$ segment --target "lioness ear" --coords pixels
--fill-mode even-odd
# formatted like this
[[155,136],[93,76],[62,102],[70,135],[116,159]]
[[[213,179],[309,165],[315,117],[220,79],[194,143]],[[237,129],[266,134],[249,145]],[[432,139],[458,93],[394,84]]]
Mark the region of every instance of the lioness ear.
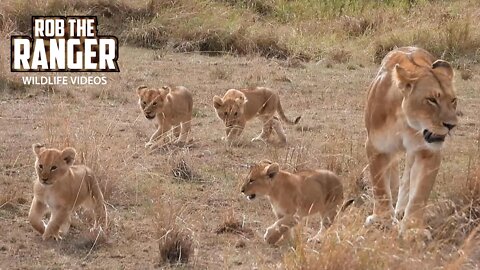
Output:
[[216,95],[213,98],[213,104],[216,109],[217,109],[223,106],[223,102],[222,98]]
[[273,178],[279,171],[279,165],[278,163],[274,163],[265,168],[266,174],[269,178]]
[[76,155],[76,151],[75,149],[71,147],[67,147],[62,151],[61,158],[65,161],[67,165],[73,165],[73,164],[75,160]]
[[33,151],[36,156],[40,156],[39,155],[45,148],[44,144],[36,143],[32,145],[32,147]]
[[447,77],[450,80],[452,80],[454,75],[454,73],[453,69],[450,64],[446,61],[442,60],[436,60],[432,65],[432,70],[433,68],[434,72],[438,72],[443,75]]
[[402,91],[410,89],[414,86],[413,85],[418,78],[404,68],[402,67],[398,64],[396,64],[394,70],[394,74],[393,74],[395,82],[398,88],[400,88]]
[[143,94],[144,90],[148,87],[144,85],[142,85],[138,87],[137,87],[136,91],[138,96],[139,95]]

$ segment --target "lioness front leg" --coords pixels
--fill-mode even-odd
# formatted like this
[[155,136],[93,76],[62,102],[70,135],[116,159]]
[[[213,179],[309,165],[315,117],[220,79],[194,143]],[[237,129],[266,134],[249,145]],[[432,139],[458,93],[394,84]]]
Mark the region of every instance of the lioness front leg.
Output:
[[292,228],[298,223],[294,216],[289,215],[283,217],[275,222],[272,226],[268,227],[264,236],[264,239],[267,243],[272,245],[277,243],[280,239],[283,236]]
[[32,202],[28,217],[29,221],[34,229],[43,235],[45,231],[45,225],[42,219],[47,209],[47,207],[45,203],[39,201],[35,196]]
[[60,234],[60,229],[64,223],[68,221],[68,216],[70,215],[70,211],[67,209],[62,208],[60,209],[54,209],[52,212],[52,216],[49,222],[48,223],[44,233],[42,237],[43,240],[47,240],[52,237],[56,240],[60,240],[61,239]]
[[392,161],[392,157],[390,154],[380,153],[374,149],[374,147],[367,141],[366,147],[372,181],[372,184],[374,196],[374,207],[373,214],[367,217],[365,224],[367,226],[377,223],[381,223],[381,225],[391,225],[387,223],[392,220],[394,211],[391,202],[390,182],[389,167]]
[[403,234],[410,228],[424,230],[424,215],[425,207],[436,178],[441,162],[441,152],[434,152],[427,150],[421,150],[415,154],[415,159],[411,170],[410,189],[409,198],[404,217],[400,225],[400,233]]
[[407,153],[405,161],[405,166],[403,174],[400,183],[399,189],[398,198],[395,209],[395,218],[399,221],[403,220],[405,209],[409,200],[410,180],[411,175],[411,170],[414,160],[415,160],[414,155]]

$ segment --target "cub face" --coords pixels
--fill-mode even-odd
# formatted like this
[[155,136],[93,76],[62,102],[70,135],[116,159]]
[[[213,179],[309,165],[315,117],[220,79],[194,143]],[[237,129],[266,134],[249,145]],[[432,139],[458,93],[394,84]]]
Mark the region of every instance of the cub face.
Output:
[[76,152],[74,148],[68,147],[61,151],[56,149],[47,149],[42,145],[37,143],[32,146],[35,157],[36,155],[35,168],[39,182],[43,185],[51,185],[55,183],[59,178],[67,173],[70,166],[72,166],[75,160]]
[[[213,104],[216,111],[218,117],[224,122],[226,127],[234,127],[245,121],[244,111],[247,100],[246,96],[238,90],[229,90],[223,99],[218,96],[214,96],[213,100]],[[229,93],[234,93],[234,95],[229,95]]]
[[154,119],[157,113],[161,112],[163,110],[167,95],[169,92],[169,87],[164,87],[161,89],[150,89],[145,86],[139,86],[136,91],[139,98],[138,104],[139,104],[146,118],[150,120]]
[[262,160],[262,161],[252,166],[248,175],[245,180],[243,185],[240,191],[250,200],[254,199],[258,195],[267,195],[269,192],[273,184],[274,178],[279,171],[279,164],[266,160]]
[[418,74],[411,73],[398,65],[395,66],[394,74],[396,81],[398,87],[402,90],[404,97],[402,104],[402,109],[405,115],[409,126],[422,134],[429,147],[438,148],[442,146],[446,136],[456,126],[458,122],[456,109],[457,105],[457,100],[455,90],[453,86],[453,77],[454,73],[452,68],[448,62],[442,60],[438,60],[433,63],[431,69],[426,69]]

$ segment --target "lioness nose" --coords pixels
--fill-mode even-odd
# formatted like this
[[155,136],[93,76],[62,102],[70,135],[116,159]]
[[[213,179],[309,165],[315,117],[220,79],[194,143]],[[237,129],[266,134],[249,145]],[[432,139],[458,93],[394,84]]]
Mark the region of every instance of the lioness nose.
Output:
[[451,130],[457,125],[453,124],[445,123],[444,121],[443,125],[450,130]]

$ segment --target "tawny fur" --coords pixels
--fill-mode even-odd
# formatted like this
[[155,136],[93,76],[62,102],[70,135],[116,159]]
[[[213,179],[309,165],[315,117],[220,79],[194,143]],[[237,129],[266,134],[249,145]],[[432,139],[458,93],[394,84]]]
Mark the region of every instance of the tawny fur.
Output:
[[241,191],[247,198],[252,199],[259,195],[267,196],[271,204],[274,213],[278,220],[266,230],[264,237],[266,242],[272,244],[276,243],[290,231],[303,217],[319,213],[322,220],[322,228],[311,240],[318,239],[323,228],[329,226],[334,219],[340,209],[343,199],[343,186],[339,177],[332,172],[325,170],[308,170],[296,173],[291,173],[279,169],[279,164],[264,160],[252,166],[243,186]]
[[[449,63],[442,60],[435,60],[431,54],[422,49],[411,47],[397,49],[389,53],[384,59],[377,75],[369,88],[365,116],[365,123],[368,135],[366,143],[366,148],[372,180],[375,201],[372,215],[367,218],[366,224],[381,223],[391,223],[395,216],[400,222],[400,232],[404,233],[407,229],[424,230],[424,209],[435,181],[441,160],[441,151],[445,137],[457,125],[456,103],[456,95],[453,83],[453,70]],[[406,158],[404,174],[399,185],[398,153],[406,153]],[[397,199],[395,211],[392,202]]]
[[182,86],[173,87],[165,86],[159,89],[155,89],[144,86],[139,86],[136,91],[139,98],[138,102],[141,109],[147,119],[152,120],[156,118],[158,122],[158,127],[144,147],[154,149],[160,144],[166,143],[166,135],[171,129],[177,138],[174,143],[181,146],[187,143],[188,137],[191,130],[191,125],[193,105],[193,100],[192,95],[188,89]]
[[[258,87],[253,89],[243,89],[239,90],[233,89],[229,89],[223,97],[214,96],[213,103],[215,109],[218,117],[224,122],[226,129],[226,135],[223,139],[230,143],[237,141],[244,129],[247,122],[256,117],[262,121],[263,125],[261,134],[251,140],[253,141],[259,140],[267,142],[273,131],[277,134],[280,144],[285,145],[287,141],[280,119],[284,122],[291,125],[298,123],[301,117],[297,117],[295,121],[291,121],[286,117],[280,102],[280,98],[278,92],[272,90],[264,87]],[[274,115],[278,114],[279,118]]]
[[[40,144],[33,144],[33,150],[36,157],[35,168],[37,174],[37,178],[34,184],[34,196],[29,213],[29,220],[34,229],[42,235],[43,241],[52,238],[57,240],[61,239],[61,235],[65,235],[70,227],[72,213],[80,206],[93,210],[95,223],[93,229],[102,229],[105,234],[107,230],[107,214],[103,195],[92,171],[87,167],[83,165],[73,165],[76,155],[76,151],[72,148],[68,147],[62,150],[52,148],[48,149]],[[51,213],[49,223],[45,226],[43,219],[47,211]]]

